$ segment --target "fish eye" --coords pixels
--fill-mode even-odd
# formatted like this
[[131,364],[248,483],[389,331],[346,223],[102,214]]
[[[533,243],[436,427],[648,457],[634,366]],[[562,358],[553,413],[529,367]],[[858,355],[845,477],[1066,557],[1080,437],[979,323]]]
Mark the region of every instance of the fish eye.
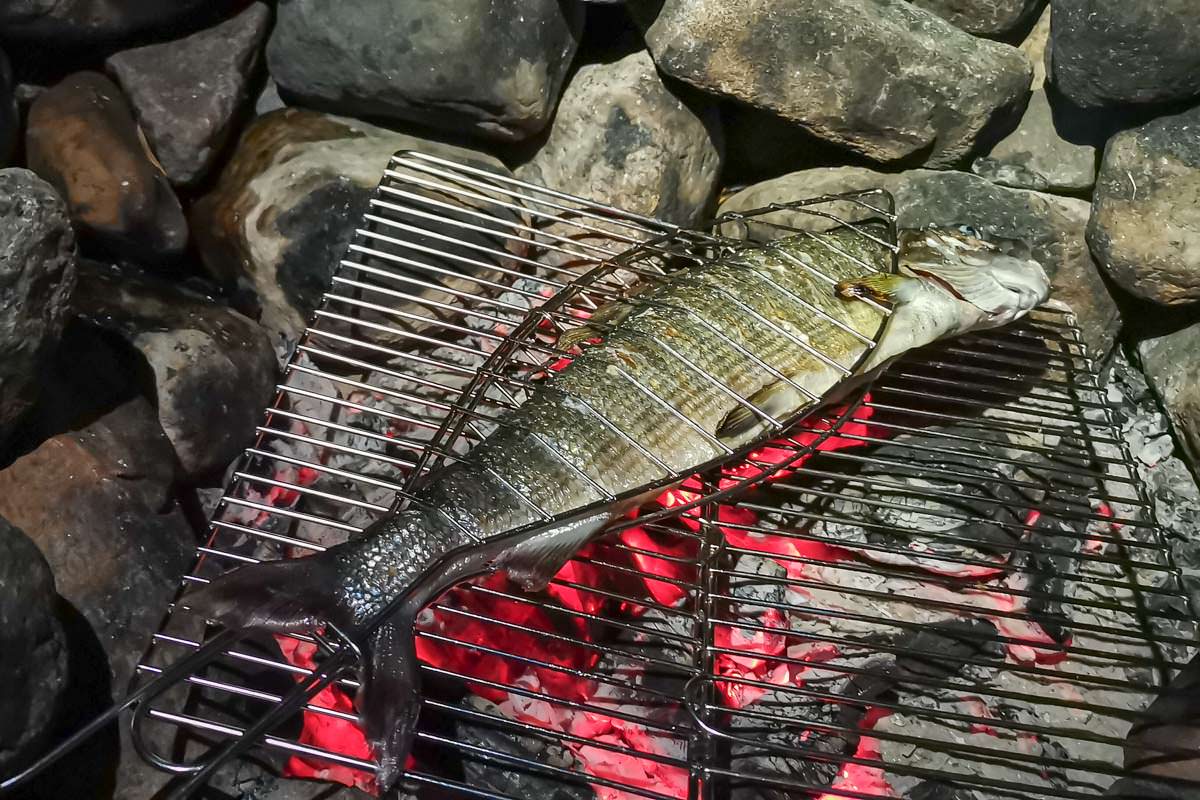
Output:
[[958,226],[958,230],[962,233],[973,238],[980,239],[984,239],[985,237],[982,231],[978,228],[972,225],[965,224]]

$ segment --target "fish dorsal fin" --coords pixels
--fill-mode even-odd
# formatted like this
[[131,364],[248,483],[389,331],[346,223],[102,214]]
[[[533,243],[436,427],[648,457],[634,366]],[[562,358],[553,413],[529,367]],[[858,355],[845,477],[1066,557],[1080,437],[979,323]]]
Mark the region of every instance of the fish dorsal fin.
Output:
[[528,591],[538,591],[544,588],[554,576],[579,549],[601,532],[614,517],[610,511],[604,511],[580,520],[539,532],[516,544],[501,554],[493,564],[497,569],[505,571],[510,579]]

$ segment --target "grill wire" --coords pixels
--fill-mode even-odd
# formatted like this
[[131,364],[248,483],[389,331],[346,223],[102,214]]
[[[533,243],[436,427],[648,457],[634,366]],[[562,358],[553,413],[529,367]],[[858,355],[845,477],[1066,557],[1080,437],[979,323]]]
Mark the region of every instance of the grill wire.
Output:
[[[787,474],[727,500],[639,521],[650,540],[691,543],[674,551],[625,539],[578,561],[619,580],[601,589],[559,577],[555,586],[605,601],[590,612],[490,583],[458,590],[497,604],[533,609],[555,623],[552,633],[442,598],[437,614],[479,622],[491,633],[486,642],[461,642],[427,627],[415,634],[431,644],[489,652],[504,661],[604,687],[585,700],[555,698],[527,683],[494,682],[490,688],[554,713],[614,719],[645,732],[644,745],[598,740],[506,715],[465,690],[488,680],[428,665],[417,764],[406,776],[406,790],[492,798],[549,792],[561,797],[906,797],[919,782],[975,789],[978,797],[1078,798],[1099,796],[1119,773],[1123,735],[1194,645],[1194,614],[1072,319],[1052,304],[1002,331],[966,336],[910,355],[849,402],[834,430],[751,454],[748,473],[762,479],[789,460]],[[227,486],[190,583],[202,582],[242,562],[312,553],[359,531],[404,498],[409,483],[470,447],[556,354],[553,339],[634,281],[732,245],[726,236],[701,234],[427,155],[408,151],[393,158],[324,300],[292,355],[272,408]],[[269,639],[249,639],[190,680],[186,697],[164,697],[147,714],[175,752],[193,753],[239,734],[276,702],[304,669],[286,661]],[[190,614],[172,610],[140,669],[151,676],[203,643],[204,631]],[[264,740],[266,750],[370,771],[370,760],[300,741],[292,724]],[[814,201],[799,209],[827,225],[847,225],[846,207],[895,223],[886,195],[869,193],[831,205]],[[521,347],[488,361],[530,309],[606,261],[602,273],[528,326]],[[543,662],[505,643],[517,634],[594,656],[585,668]],[[637,777],[589,772],[572,756],[583,746],[641,769]],[[763,239],[791,230],[766,214],[738,229]],[[686,499],[718,491],[722,473],[709,471]],[[352,710],[309,704],[307,713],[353,721]],[[630,581],[651,581],[652,597],[624,592]],[[679,784],[643,779],[668,772]],[[854,782],[875,773],[888,784]]]

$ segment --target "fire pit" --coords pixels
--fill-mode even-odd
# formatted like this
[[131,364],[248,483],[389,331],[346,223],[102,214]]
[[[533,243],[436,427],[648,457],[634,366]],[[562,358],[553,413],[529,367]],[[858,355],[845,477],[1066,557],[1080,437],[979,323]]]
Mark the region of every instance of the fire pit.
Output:
[[[945,343],[910,356],[857,396],[737,462],[690,479],[577,555],[542,594],[522,593],[500,576],[456,588],[424,611],[415,633],[426,676],[421,731],[404,790],[480,797],[633,798],[1079,798],[1099,796],[1120,776],[1124,738],[1171,672],[1185,665],[1194,642],[1194,614],[1068,311],[1051,304],[1011,328]],[[552,347],[558,335],[645,273],[671,268],[672,259],[721,246],[719,239],[439,158],[409,151],[394,158],[318,311],[292,356],[278,395],[224,493],[190,582],[202,582],[242,562],[310,554],[355,534],[403,499],[408,482],[486,435],[496,414],[522,401],[522,385],[561,365]],[[188,696],[161,700],[147,713],[143,739],[172,739],[171,758],[239,735],[326,657],[320,642],[302,636],[243,640],[190,681]],[[262,743],[286,773],[373,788],[371,755],[355,724],[353,679],[326,688]],[[642,255],[545,315],[497,376],[477,370],[526,315],[584,272],[637,245]],[[795,204],[815,226],[855,225],[863,215],[894,224],[885,194],[872,192]],[[148,677],[203,643],[195,618],[176,608],[140,668]],[[736,227],[746,237],[778,225],[769,210]]]

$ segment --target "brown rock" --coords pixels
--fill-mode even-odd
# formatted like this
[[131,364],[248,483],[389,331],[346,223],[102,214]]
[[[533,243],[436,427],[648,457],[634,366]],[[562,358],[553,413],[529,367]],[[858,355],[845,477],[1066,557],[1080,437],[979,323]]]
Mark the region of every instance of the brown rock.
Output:
[[181,207],[161,169],[150,160],[128,104],[118,87],[98,72],[81,72],[70,76],[41,94],[30,108],[26,138],[28,166],[55,186],[67,201],[73,221],[83,236],[90,236],[115,253],[149,261],[179,256],[187,241],[187,225]]
[[60,595],[82,614],[107,654],[113,694],[123,695],[138,662],[192,558],[193,537],[181,511],[173,505],[171,491],[175,458],[149,404],[138,398],[119,407],[81,429],[53,437],[0,472],[0,515],[25,531],[49,562]]

